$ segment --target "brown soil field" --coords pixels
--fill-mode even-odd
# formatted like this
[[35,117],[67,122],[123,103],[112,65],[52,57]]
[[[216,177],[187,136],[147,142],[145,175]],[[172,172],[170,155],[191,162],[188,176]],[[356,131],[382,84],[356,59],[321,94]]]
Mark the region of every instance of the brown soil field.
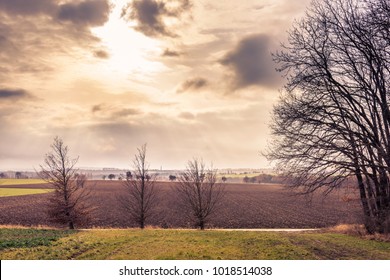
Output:
[[[207,227],[218,228],[319,228],[333,226],[338,224],[361,223],[361,210],[358,198],[346,201],[344,192],[332,193],[325,197],[321,194],[316,194],[310,197],[297,195],[279,185],[253,184],[225,184],[226,195],[220,206],[210,218]],[[92,214],[92,220],[82,227],[120,228],[135,227],[136,225],[123,210],[118,202],[118,196],[124,195],[123,187],[120,181],[89,181],[86,188],[91,189],[90,201],[96,208]],[[13,197],[0,197],[0,224],[31,226],[59,226],[48,222],[46,211],[46,202],[50,194],[38,194]],[[159,204],[155,211],[154,216],[147,221],[147,225],[166,228],[190,228],[194,226],[194,222],[178,201],[173,187],[174,183],[166,182],[158,182],[157,187],[160,191]],[[0,187],[47,188],[46,184],[40,185],[2,186]]]

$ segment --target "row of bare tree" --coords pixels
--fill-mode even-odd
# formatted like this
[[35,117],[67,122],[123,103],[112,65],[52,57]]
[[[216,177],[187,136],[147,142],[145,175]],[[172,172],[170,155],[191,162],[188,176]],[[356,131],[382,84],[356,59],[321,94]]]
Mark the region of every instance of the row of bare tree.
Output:
[[[91,189],[85,188],[86,176],[77,173],[76,165],[78,158],[70,159],[68,148],[59,137],[55,137],[51,150],[45,157],[44,164],[40,166],[41,170],[38,174],[54,187],[54,191],[48,202],[48,213],[51,220],[55,222],[67,225],[70,229],[74,229],[76,224],[84,224],[89,218],[95,207],[88,200]],[[188,162],[187,168],[178,178],[175,188],[181,204],[189,210],[193,219],[197,221],[196,226],[203,230],[209,217],[221,202],[224,194],[223,184],[217,183],[216,170],[212,168],[207,169],[202,160],[194,159]],[[139,148],[133,160],[133,173],[122,182],[125,191],[123,195],[117,197],[118,201],[129,218],[138,224],[142,230],[145,226],[147,221],[153,215],[161,197],[160,193],[161,189],[156,187],[155,176],[150,173],[146,155],[147,150],[146,144]]]

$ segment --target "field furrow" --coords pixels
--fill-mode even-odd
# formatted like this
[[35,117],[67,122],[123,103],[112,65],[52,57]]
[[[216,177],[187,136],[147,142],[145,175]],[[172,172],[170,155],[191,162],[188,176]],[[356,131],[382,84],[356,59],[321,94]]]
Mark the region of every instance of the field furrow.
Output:
[[[308,197],[294,195],[279,185],[247,184],[227,184],[225,197],[220,206],[210,218],[208,222],[208,227],[221,228],[314,228],[331,226],[343,223],[361,223],[361,210],[357,200],[346,202],[342,200],[343,193],[332,193],[324,199],[322,195],[318,194]],[[134,227],[137,226],[125,213],[118,202],[117,198],[125,193],[120,181],[90,181],[87,186],[92,192],[89,202],[96,207],[91,220],[85,227],[119,228]],[[40,194],[38,195],[31,195],[7,197],[0,197],[0,224],[38,225],[59,226],[48,222],[46,211],[46,203],[50,194]],[[148,225],[166,228],[194,227],[194,223],[189,213],[178,201],[172,183],[160,182],[156,185],[161,191],[159,204],[155,211],[154,216],[147,221]],[[29,188],[47,188],[46,184],[40,185],[30,185]],[[0,186],[9,188],[11,186]]]

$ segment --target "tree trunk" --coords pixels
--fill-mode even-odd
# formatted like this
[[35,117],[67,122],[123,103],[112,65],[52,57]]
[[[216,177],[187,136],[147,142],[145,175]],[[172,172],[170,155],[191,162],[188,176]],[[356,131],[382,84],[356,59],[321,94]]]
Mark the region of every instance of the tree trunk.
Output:
[[139,224],[140,228],[140,229],[144,229],[145,228],[145,224],[144,219],[142,219]]
[[358,182],[358,186],[360,194],[360,199],[361,199],[364,216],[365,217],[364,221],[365,227],[368,233],[372,234],[375,230],[372,222],[372,218],[370,208],[367,199],[366,191],[365,190],[365,186],[362,175],[359,169],[358,168],[355,172],[356,177]]
[[203,219],[199,221],[199,226],[201,230],[204,230],[205,228],[205,223]]

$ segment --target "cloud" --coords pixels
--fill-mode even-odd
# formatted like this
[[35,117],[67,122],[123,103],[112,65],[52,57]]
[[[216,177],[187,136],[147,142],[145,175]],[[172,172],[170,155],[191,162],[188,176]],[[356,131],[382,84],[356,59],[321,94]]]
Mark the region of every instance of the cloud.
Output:
[[30,94],[26,91],[22,89],[6,89],[2,88],[4,89],[0,89],[0,99],[14,99],[12,100],[18,99],[31,98],[31,94]]
[[6,37],[0,34],[0,51],[1,53],[2,49],[6,47],[8,43],[8,41]]
[[234,88],[237,89],[255,85],[256,86],[263,86],[272,88],[280,85],[281,81],[280,75],[276,72],[274,63],[273,63],[271,55],[271,49],[270,38],[266,35],[258,34],[242,39],[235,48],[235,49],[231,51],[220,61],[222,65],[229,67],[232,71],[234,82]]
[[103,109],[103,105],[101,104],[97,104],[99,105],[94,105],[91,110],[93,114],[94,113],[104,110]]
[[266,8],[267,7],[269,6],[267,5],[256,5],[252,7],[254,8],[252,9],[258,10],[262,10]]
[[138,109],[132,108],[127,108],[119,107],[107,104],[98,104],[93,106],[92,105],[91,111],[94,116],[107,121],[112,121],[119,118],[125,118],[142,114],[142,111]]
[[109,14],[110,10],[110,6],[106,0],[91,0],[78,3],[67,3],[59,6],[57,14],[57,19],[61,21],[68,21],[79,25],[88,26],[99,26],[104,24],[108,19]]
[[103,59],[108,59],[110,57],[109,53],[103,50],[96,50],[98,51],[94,51],[93,53],[95,57]]
[[[75,137],[68,137],[80,147],[80,156],[96,164],[96,160],[103,159],[105,165],[112,163],[116,166],[128,163],[128,155],[125,151],[131,151],[144,143],[148,143],[150,161],[153,167],[167,166],[184,167],[186,161],[194,156],[202,156],[207,160],[213,161],[218,168],[230,165],[237,166],[247,166],[251,163],[257,164],[260,160],[256,152],[265,140],[265,136],[257,132],[267,130],[267,124],[259,121],[268,117],[269,113],[263,102],[258,104],[240,109],[199,112],[183,111],[174,116],[170,116],[163,114],[145,114],[140,118],[130,121],[113,119],[109,121],[89,123],[78,127],[72,126],[61,128],[62,131],[66,131],[71,135],[75,132]],[[103,150],[92,150],[90,143],[98,139],[106,139],[116,150],[111,152]],[[85,132],[83,139],[79,139],[76,133],[81,129]],[[114,137],[114,143],[108,140]],[[60,131],[55,133],[61,135]],[[248,139],[252,139],[249,144]]]
[[87,52],[102,59],[108,58],[108,54],[101,50],[99,38],[89,29],[94,26],[103,24],[108,18],[110,7],[108,0],[77,0],[71,1],[49,0],[17,0],[9,1],[0,0],[0,58],[2,62],[0,74],[0,81],[4,87],[15,87],[12,82],[17,84],[21,81],[15,81],[16,76],[21,80],[25,78],[25,74],[30,73],[34,74],[34,78],[42,78],[46,80],[64,65],[57,65],[61,61],[53,58],[65,56],[69,57],[69,63],[79,55],[83,55]]
[[169,49],[165,49],[163,53],[162,54],[163,57],[178,57],[182,55],[182,53],[174,50]]
[[155,37],[161,36],[176,37],[177,35],[166,23],[167,19],[180,19],[182,15],[190,11],[192,5],[189,0],[163,1],[153,0],[135,0],[123,9],[122,16],[137,23],[136,30],[146,35],[146,36]]
[[123,108],[125,109],[118,110],[112,113],[112,116],[115,118],[125,117],[132,116],[136,115],[141,114],[141,111],[137,109],[131,108]]
[[55,10],[57,5],[56,1],[50,0],[27,0],[29,1],[23,0],[0,0],[0,10],[5,12],[9,14],[16,15],[28,16],[42,14],[50,14]]
[[48,15],[54,20],[71,22],[81,26],[98,26],[102,25],[107,21],[110,10],[110,6],[107,0],[88,0],[80,2],[60,4],[62,2],[55,0],[9,0],[0,0],[0,10],[10,15],[17,16],[35,16],[43,14]]
[[209,85],[209,81],[203,78],[199,77],[197,78],[189,79],[184,82],[179,89],[178,92],[195,91],[208,86]]

